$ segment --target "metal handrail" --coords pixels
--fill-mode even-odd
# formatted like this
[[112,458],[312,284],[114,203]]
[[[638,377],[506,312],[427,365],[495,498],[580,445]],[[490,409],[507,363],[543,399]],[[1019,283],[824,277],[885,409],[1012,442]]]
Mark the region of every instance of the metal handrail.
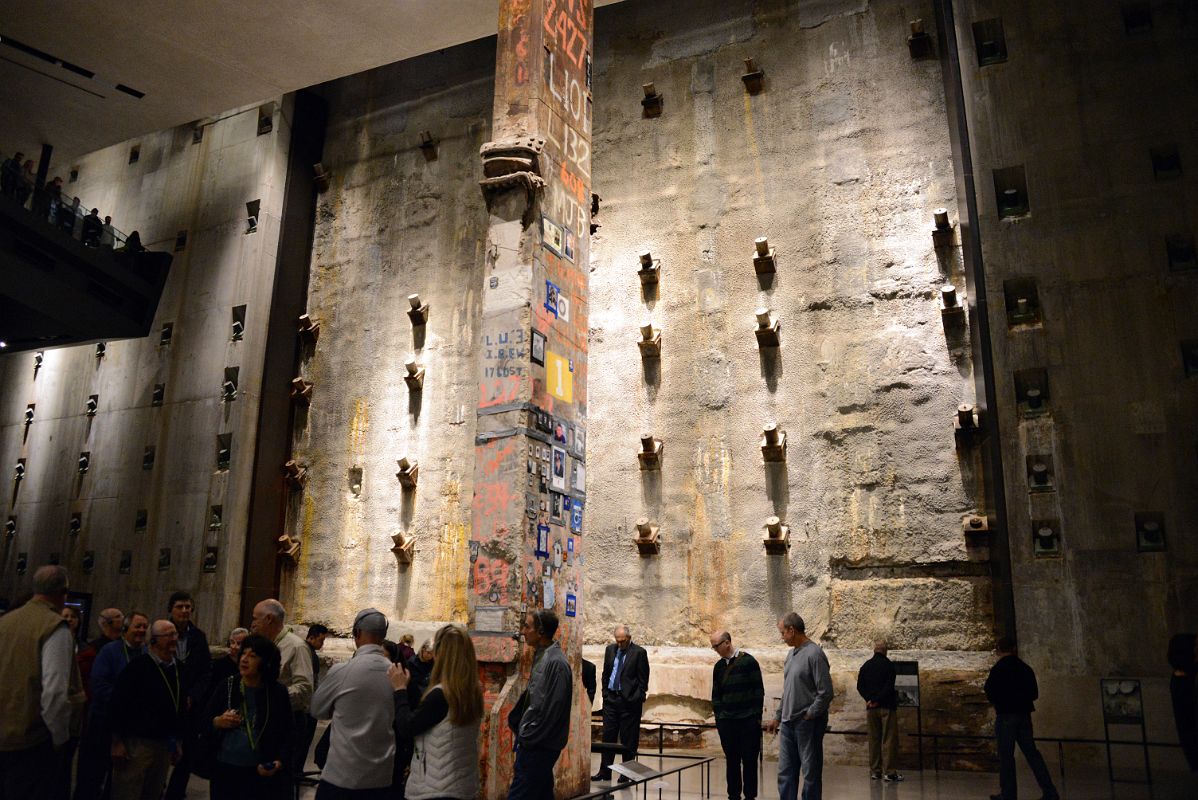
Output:
[[643,786],[643,797],[648,798],[648,782],[659,779],[675,774],[679,775],[678,788],[678,797],[681,798],[681,773],[688,769],[698,767],[700,771],[700,784],[705,787],[704,796],[709,798],[711,794],[711,763],[716,759],[709,757],[658,753],[655,757],[679,759],[690,762],[645,778],[615,783],[611,786],[597,791],[577,796],[571,800],[594,800],[598,798],[610,797],[616,792],[635,787],[639,785]]

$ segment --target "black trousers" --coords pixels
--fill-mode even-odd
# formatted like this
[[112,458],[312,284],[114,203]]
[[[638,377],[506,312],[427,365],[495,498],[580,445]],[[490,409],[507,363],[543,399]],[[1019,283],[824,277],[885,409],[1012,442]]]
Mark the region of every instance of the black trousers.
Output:
[[1017,743],[1024,755],[1045,798],[1052,800],[1059,796],[1053,783],[1048,769],[1034,742],[1031,716],[1027,713],[997,713],[995,727],[999,763],[1000,790],[1003,800],[1017,800],[1017,788],[1015,758],[1015,748]]
[[51,742],[47,740],[41,744],[22,750],[0,752],[0,800],[54,800],[58,787],[61,764]]
[[716,720],[717,729],[726,760],[726,779],[729,800],[740,800],[742,793],[745,800],[752,800],[758,796],[758,760],[761,749],[762,735],[760,718]]
[[[634,760],[637,756],[639,741],[641,716],[643,707],[643,703],[631,703],[617,696],[605,693],[603,710],[602,742],[607,743],[619,742],[625,748],[620,761]],[[614,752],[603,752],[601,756],[600,775],[602,780],[611,780],[610,766],[614,760]]]

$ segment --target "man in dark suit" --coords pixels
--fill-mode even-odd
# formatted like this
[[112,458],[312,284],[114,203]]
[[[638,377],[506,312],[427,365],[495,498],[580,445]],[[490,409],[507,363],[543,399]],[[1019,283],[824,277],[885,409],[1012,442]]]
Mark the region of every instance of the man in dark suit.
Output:
[[[646,650],[633,642],[627,625],[618,625],[614,631],[614,642],[606,648],[602,678],[603,704],[603,724],[602,739],[604,743],[620,742],[623,746],[622,761],[635,759],[637,755],[641,714],[647,692],[650,670]],[[610,766],[614,760],[614,752],[602,752],[600,770],[591,780],[608,782],[611,778]]]

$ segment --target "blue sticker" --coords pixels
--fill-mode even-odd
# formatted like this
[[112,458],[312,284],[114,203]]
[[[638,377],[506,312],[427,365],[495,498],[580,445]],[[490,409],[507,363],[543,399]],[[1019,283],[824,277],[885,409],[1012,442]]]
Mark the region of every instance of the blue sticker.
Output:
[[560,288],[550,281],[546,280],[546,298],[544,306],[546,310],[553,314],[556,319],[558,316],[558,306],[560,294]]
[[569,617],[575,617],[577,612],[577,600],[575,595],[567,593],[565,603],[565,614]]
[[573,507],[571,511],[570,524],[571,530],[576,533],[580,533],[582,526],[583,504],[581,500],[574,499],[573,503]]
[[537,527],[537,532],[536,545],[534,553],[535,557],[540,558],[547,558],[549,555],[549,535],[550,529],[548,525],[540,524]]

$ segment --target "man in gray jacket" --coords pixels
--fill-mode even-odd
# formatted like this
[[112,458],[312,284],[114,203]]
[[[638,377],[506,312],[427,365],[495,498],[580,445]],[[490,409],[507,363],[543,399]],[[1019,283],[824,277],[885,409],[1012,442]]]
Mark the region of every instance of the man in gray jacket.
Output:
[[558,628],[558,619],[552,610],[539,610],[526,613],[521,629],[526,645],[535,651],[533,666],[528,686],[516,708],[524,707],[515,724],[517,754],[508,800],[543,800],[554,796],[553,768],[567,742],[572,706],[573,675],[561,647],[553,640]]
[[781,730],[778,769],[779,800],[795,800],[798,796],[799,776],[802,771],[804,781],[802,793],[803,800],[822,800],[823,739],[827,727],[829,708],[833,693],[829,662],[823,650],[805,634],[805,623],[799,614],[792,612],[779,619],[777,627],[784,642],[792,648],[785,658],[781,705],[775,719],[765,725],[770,732]]
[[340,800],[344,798],[379,800],[390,796],[395,748],[393,691],[387,673],[391,664],[381,645],[388,628],[386,617],[377,609],[369,608],[357,613],[352,630],[357,650],[351,659],[332,668],[312,698],[310,714],[317,719],[332,719],[332,729],[328,759],[316,793],[317,800]]

